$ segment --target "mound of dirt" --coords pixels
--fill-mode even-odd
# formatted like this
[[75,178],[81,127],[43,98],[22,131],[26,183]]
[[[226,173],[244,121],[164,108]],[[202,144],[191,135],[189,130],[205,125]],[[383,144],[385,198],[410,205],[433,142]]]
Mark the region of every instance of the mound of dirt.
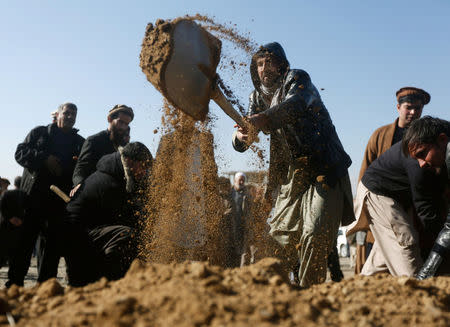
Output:
[[[281,263],[275,258],[266,258],[253,265],[238,269],[228,270],[202,262],[187,262],[176,264],[144,264],[136,260],[126,276],[119,281],[109,282],[104,279],[83,288],[66,288],[62,295],[54,279],[34,288],[28,289],[14,287],[7,291],[0,291],[0,300],[9,307],[19,326],[240,326],[408,326],[412,325],[431,326],[448,326],[450,322],[450,277],[440,277],[425,281],[418,281],[408,278],[396,278],[386,275],[371,277],[360,276],[338,283],[325,283],[306,290],[299,290],[288,284],[281,274]],[[7,325],[6,318],[1,316],[0,325]]]

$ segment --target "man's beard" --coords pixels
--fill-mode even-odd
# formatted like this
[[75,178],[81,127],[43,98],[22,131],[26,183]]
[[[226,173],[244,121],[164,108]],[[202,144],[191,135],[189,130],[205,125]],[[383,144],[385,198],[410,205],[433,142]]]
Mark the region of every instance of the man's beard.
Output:
[[279,87],[281,83],[281,75],[280,75],[275,79],[269,83],[271,85],[267,85],[267,86],[261,82],[261,90],[264,95],[268,96],[272,96]]
[[112,129],[111,127],[111,133],[113,142],[118,146],[124,146],[128,143],[125,140],[126,133],[125,131],[121,131],[113,127]]

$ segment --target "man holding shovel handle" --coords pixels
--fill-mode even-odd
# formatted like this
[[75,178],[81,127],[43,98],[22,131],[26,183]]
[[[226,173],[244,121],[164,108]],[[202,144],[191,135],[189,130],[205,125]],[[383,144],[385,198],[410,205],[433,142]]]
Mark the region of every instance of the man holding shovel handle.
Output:
[[[329,114],[309,76],[304,70],[290,69],[284,50],[276,41],[263,46],[252,57],[250,71],[255,90],[251,93],[247,120],[256,129],[270,134],[270,158],[268,190],[277,194],[273,217],[270,223],[270,235],[284,248],[287,271],[298,271],[299,286],[305,287],[325,281],[327,268],[327,257],[334,245],[340,223],[346,225],[354,219],[351,188],[347,170],[352,161],[343,148]],[[248,129],[240,125],[233,135],[233,146],[236,151],[243,152],[248,149]]]

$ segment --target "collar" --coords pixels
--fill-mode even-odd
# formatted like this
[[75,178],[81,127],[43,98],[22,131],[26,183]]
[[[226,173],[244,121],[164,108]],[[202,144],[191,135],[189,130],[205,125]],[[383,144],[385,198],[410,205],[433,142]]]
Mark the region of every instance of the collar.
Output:
[[[57,123],[53,123],[48,125],[48,132],[49,134],[53,132],[60,127],[57,126]],[[72,128],[71,133],[72,134],[77,134],[79,130],[75,128]]]

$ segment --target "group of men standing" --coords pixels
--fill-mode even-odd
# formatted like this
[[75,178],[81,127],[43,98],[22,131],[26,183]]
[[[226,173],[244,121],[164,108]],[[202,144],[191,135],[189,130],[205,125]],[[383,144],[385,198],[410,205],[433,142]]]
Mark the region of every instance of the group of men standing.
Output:
[[[130,214],[123,214],[124,208],[130,209],[127,202],[130,193],[135,192],[141,179],[152,163],[152,157],[148,149],[139,142],[129,143],[129,125],[134,117],[133,109],[124,105],[115,105],[107,115],[108,125],[107,129],[89,137],[85,140],[74,127],[78,111],[77,105],[71,103],[63,103],[57,110],[54,122],[46,126],[39,126],[31,130],[23,142],[18,145],[15,154],[16,161],[24,168],[20,189],[6,192],[1,200],[2,230],[7,230],[8,239],[1,241],[6,244],[9,265],[7,287],[13,284],[22,285],[30,264],[30,260],[37,240],[38,283],[56,276],[60,257],[65,256],[68,269],[69,283],[73,285],[81,285],[103,276],[118,278],[123,275],[131,260],[124,261],[122,257],[132,257],[133,253],[129,251],[132,231],[135,222],[128,220]],[[72,198],[68,205],[60,196],[50,190],[51,185]]]

